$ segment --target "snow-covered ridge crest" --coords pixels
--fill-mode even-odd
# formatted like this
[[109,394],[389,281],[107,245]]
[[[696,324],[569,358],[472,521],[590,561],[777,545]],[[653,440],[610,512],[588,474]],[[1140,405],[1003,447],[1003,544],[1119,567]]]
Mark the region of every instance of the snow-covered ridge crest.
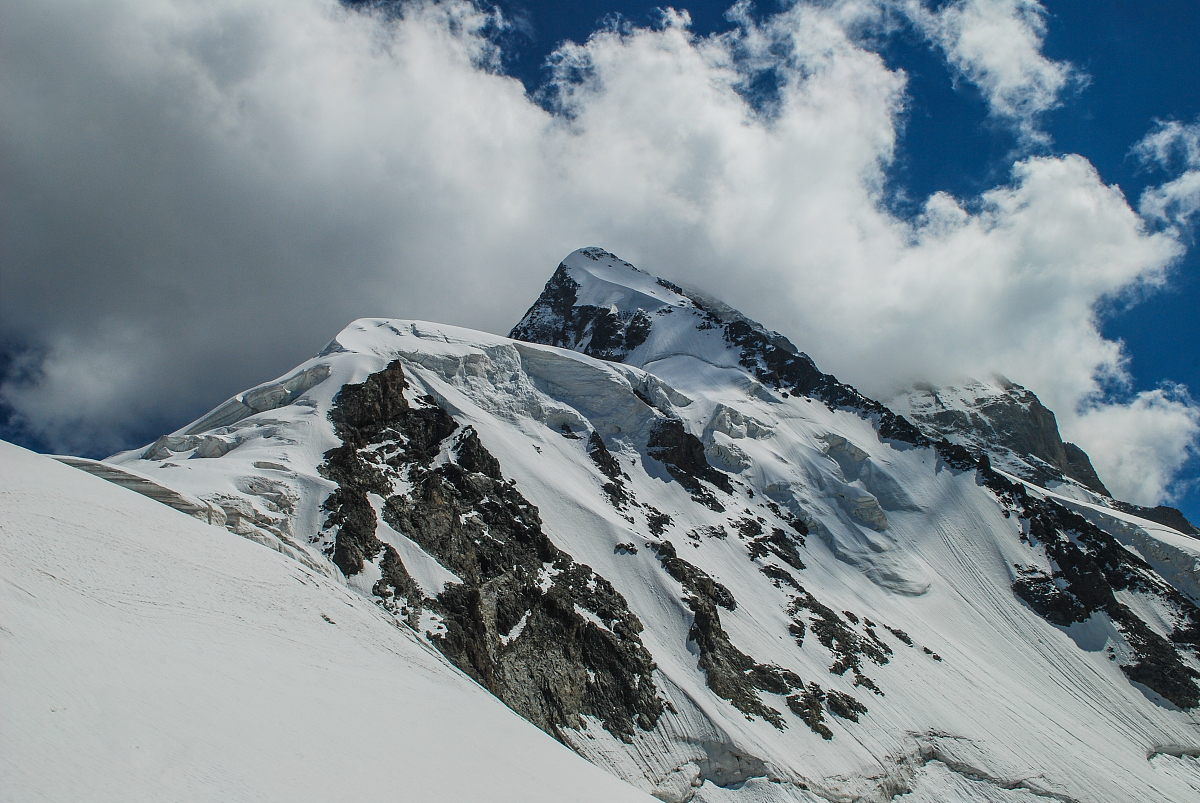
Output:
[[[741,391],[771,398],[768,388],[788,394],[807,396],[831,405],[855,410],[875,421],[884,437],[924,446],[928,441],[915,427],[886,407],[820,371],[809,356],[799,351],[785,336],[769,330],[713,297],[648,275],[600,248],[588,248],[571,253],[555,272],[539,298],[509,334],[515,339],[568,348],[605,360],[641,367],[664,379],[685,393],[694,384],[701,395],[709,395],[719,386],[731,383]],[[608,308],[590,304],[588,300],[612,300]]]
[[[601,248],[590,247],[574,251],[559,266],[539,298],[509,335],[516,339],[574,349],[596,357],[642,366],[675,352],[716,359],[720,365],[728,359],[724,348],[714,348],[709,337],[696,335],[715,328],[714,323],[742,322],[794,355],[797,350],[783,336],[767,330],[716,299],[650,275]],[[679,310],[688,311],[676,318],[665,317]],[[643,347],[651,336],[655,341]]]
[[601,249],[592,247],[578,250],[569,255],[561,264],[566,267],[568,275],[581,286],[575,303],[620,312],[625,312],[665,305],[690,306],[688,299],[678,292],[660,283],[651,275]]
[[[555,296],[603,312],[559,320],[570,349],[418,321],[362,319],[345,328],[323,353],[270,384],[280,404],[190,435],[230,444],[224,452],[177,441],[180,450],[137,449],[109,459],[227,512],[227,526],[287,539],[520,713],[584,756],[666,801],[887,800],[910,789],[929,798],[1019,799],[1020,793],[1078,800],[1184,799],[1195,790],[1183,758],[1146,755],[1161,745],[1200,745],[1187,672],[1197,670],[1195,617],[1176,552],[1161,552],[1166,579],[1134,552],[1142,537],[1071,511],[1051,492],[1015,482],[960,446],[938,446],[901,417],[819,371],[808,358],[754,322],[594,251],[568,256],[523,324],[563,311]],[[326,377],[294,394],[286,386],[294,376]],[[1083,585],[1094,574],[1099,597]]]

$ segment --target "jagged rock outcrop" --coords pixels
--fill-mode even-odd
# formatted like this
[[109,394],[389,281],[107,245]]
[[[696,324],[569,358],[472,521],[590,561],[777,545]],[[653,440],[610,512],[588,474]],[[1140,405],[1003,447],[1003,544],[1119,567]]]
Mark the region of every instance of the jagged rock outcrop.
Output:
[[697,437],[687,432],[678,420],[664,419],[657,422],[652,429],[647,444],[648,454],[663,464],[671,476],[692,494],[694,500],[718,512],[723,512],[724,508],[713,493],[700,482],[705,482],[728,494],[732,493],[732,485],[728,476],[711,466],[707,461],[703,444]]
[[[980,459],[978,470],[983,482],[1023,524],[1022,540],[1042,557],[1041,566],[1015,564],[1014,592],[1041,616],[1061,627],[1085,621],[1097,614],[1106,615],[1121,633],[1130,654],[1118,666],[1133,681],[1141,683],[1181,708],[1190,709],[1200,705],[1200,672],[1188,665],[1180,651],[1200,652],[1200,607],[1156,575],[1151,566],[1124,547],[1113,536],[1054,499],[1030,493],[1024,485],[1009,481],[992,469],[986,455]],[[1174,628],[1165,637],[1153,631],[1117,594],[1130,590],[1155,599]]]
[[[577,303],[580,284],[571,277],[567,266],[561,263],[537,300],[510,334],[511,338],[574,349],[601,359],[619,361],[644,342],[651,329],[651,319],[645,310],[637,309],[626,312],[614,308]],[[584,249],[584,254],[592,258],[608,254],[598,249]]]
[[[638,637],[643,626],[609,582],[553,545],[542,531],[538,512],[501,473],[499,462],[487,451],[473,428],[462,429],[430,396],[411,406],[401,363],[396,360],[361,384],[344,386],[329,414],[343,445],[326,453],[321,472],[338,485],[325,504],[333,537],[332,558],[348,577],[358,574],[372,561],[379,565],[373,593],[416,625],[423,610],[435,615],[443,629],[431,641],[454,663],[530,721],[559,738],[559,728],[582,728],[581,715],[596,717],[618,738],[630,739],[634,729],[651,730],[663,710],[652,675],[654,663]],[[383,518],[388,527],[412,540],[459,580],[439,590],[423,589],[409,574],[397,549],[376,536],[380,523],[369,495],[384,499]]]

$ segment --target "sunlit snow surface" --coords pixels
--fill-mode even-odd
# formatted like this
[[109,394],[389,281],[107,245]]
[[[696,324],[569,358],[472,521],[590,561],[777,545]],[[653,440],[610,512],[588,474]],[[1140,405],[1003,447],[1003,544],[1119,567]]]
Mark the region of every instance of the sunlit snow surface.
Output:
[[[627,265],[598,267],[581,291],[599,307],[656,309],[654,331],[622,364],[602,362],[574,352],[426,322],[365,319],[348,326],[323,353],[266,388],[325,365],[329,376],[296,396],[270,391],[284,403],[206,431],[233,447],[208,459],[177,438],[178,451],[140,449],[110,458],[193,497],[246,509],[233,528],[259,542],[242,541],[125,493],[89,528],[90,508],[118,493],[65,467],[30,469],[29,490],[4,499],[25,518],[3,518],[5,539],[25,543],[7,577],[7,620],[57,623],[20,664],[6,657],[4,682],[7,748],[17,721],[43,741],[98,751],[93,766],[143,767],[167,784],[173,769],[215,763],[231,732],[249,744],[209,786],[240,797],[255,766],[273,762],[315,779],[314,750],[326,771],[311,787],[345,799],[341,784],[381,790],[390,768],[429,766],[424,789],[437,789],[452,762],[472,758],[490,734],[533,730],[466,680],[373,606],[366,581],[347,589],[261,546],[299,550],[334,576],[320,505],[334,487],[316,471],[325,451],[339,444],[327,415],[337,391],[400,359],[414,399],[429,394],[461,424],[470,424],[522,494],[537,506],[552,542],[611,581],[646,627],[641,638],[657,663],[656,684],[675,710],[625,745],[596,724],[564,735],[583,757],[663,799],[708,801],[949,800],[1183,801],[1200,794],[1198,719],[1130,683],[1106,650],[1123,646],[1111,624],[1050,625],[1013,595],[1014,565],[1035,563],[1036,555],[975,475],[942,464],[933,450],[881,441],[871,421],[813,400],[781,395],[742,370],[717,329],[697,329],[689,302]],[[746,716],[708,689],[688,634],[693,614],[649,547],[648,507],[673,517],[662,538],[732,592],[738,608],[720,614],[733,645],[750,656],[856,698],[869,709],[857,722],[826,716],[833,739],[821,739],[776,695],[762,693],[763,703],[781,712],[786,729]],[[772,583],[732,523],[748,517],[785,527],[773,508],[806,521],[810,529],[794,579],[828,608],[870,620],[893,652],[885,666],[863,665],[881,695],[829,671],[834,658],[811,632],[800,647],[789,632],[789,588]],[[698,504],[645,450],[651,425],[663,413],[678,417],[704,444],[709,460],[735,481],[723,514]],[[1074,499],[1143,555],[1181,591],[1196,596],[1196,549],[1155,525]],[[586,454],[586,438],[564,438],[563,429],[599,433],[630,479],[625,484],[641,506],[617,510],[600,488],[606,479]],[[60,688],[68,706],[84,706],[108,684],[120,690],[82,729],[58,731],[50,712]],[[512,749],[530,750],[527,766],[503,752],[478,759],[504,763],[514,785],[523,771],[542,779],[545,764],[533,735],[513,737]],[[427,584],[455,582],[402,533],[384,533]],[[608,789],[580,771],[578,789],[559,800]],[[153,523],[122,536],[107,516]],[[43,544],[33,536],[59,527],[70,535]],[[291,736],[282,745],[270,737],[281,718]],[[10,668],[21,667],[24,695],[13,691]],[[100,722],[112,720],[114,738],[99,740]],[[21,630],[5,624],[4,640],[19,644]],[[454,772],[453,784],[473,784],[474,772]],[[95,677],[90,667],[110,663],[119,669]],[[6,774],[23,766],[5,749]],[[285,783],[288,774],[271,766],[263,771]],[[139,682],[118,682],[136,664]],[[448,799],[432,792],[402,799]],[[907,632],[910,647],[886,628]]]
[[282,555],[66,466],[0,441],[0,801],[320,801],[353,800],[453,801],[649,801],[646,795],[591,766],[503,706],[368,599]]

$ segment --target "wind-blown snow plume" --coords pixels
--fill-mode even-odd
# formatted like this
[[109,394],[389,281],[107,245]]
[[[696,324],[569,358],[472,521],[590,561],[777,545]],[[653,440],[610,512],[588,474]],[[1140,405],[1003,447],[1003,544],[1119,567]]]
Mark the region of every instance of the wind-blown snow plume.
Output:
[[[1102,300],[1162,284],[1183,250],[1175,230],[1154,231],[1080,156],[1027,158],[1014,164],[1011,182],[974,199],[930,198],[920,219],[901,220],[880,204],[906,102],[904,73],[890,69],[862,34],[896,22],[881,11],[907,8],[959,74],[980,86],[997,117],[1026,133],[1070,81],[1071,70],[1040,55],[1042,13],[1037,3],[957,2],[937,12],[873,2],[799,3],[758,23],[740,11],[738,29],[712,38],[693,36],[685,13],[666,12],[655,29],[608,29],[559,50],[541,105],[499,69],[499,51],[488,35],[505,21],[465,3],[408,3],[390,17],[348,11],[330,0],[153,0],[50,4],[17,0],[0,9],[0,131],[3,336],[27,348],[0,390],[16,424],[56,448],[102,450],[139,437],[150,414],[185,418],[316,350],[348,320],[366,315],[412,316],[507,332],[561,256],[583,244],[601,244],[658,274],[712,289],[750,315],[791,336],[826,369],[878,396],[917,379],[940,381],[998,371],[1031,388],[1057,412],[1065,433],[1098,459],[1125,448],[1109,429],[1084,425],[1106,406],[1103,389],[1126,374],[1120,345],[1101,336],[1094,309]],[[1149,448],[1139,464],[1168,484],[1177,461]],[[779,90],[767,103],[746,98],[756,75],[773,70]],[[1176,409],[1136,403],[1119,409],[1150,427]],[[993,52],[979,43],[995,25],[1007,32],[1012,52]],[[1152,490],[1112,480],[1113,490],[1147,503]]]

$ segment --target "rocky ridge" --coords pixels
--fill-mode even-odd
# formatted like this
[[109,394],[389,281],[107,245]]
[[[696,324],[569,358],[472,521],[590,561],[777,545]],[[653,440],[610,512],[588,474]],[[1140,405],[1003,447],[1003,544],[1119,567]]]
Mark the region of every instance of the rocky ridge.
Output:
[[[396,360],[361,383],[345,385],[334,399],[330,417],[344,445],[328,451],[319,471],[338,485],[323,505],[329,515],[324,529],[332,559],[348,578],[364,572],[370,562],[379,568],[371,592],[416,629],[431,615],[436,629],[426,631],[434,645],[456,665],[524,717],[556,737],[562,727],[580,728],[582,714],[597,718],[613,734],[628,741],[635,726],[650,731],[663,711],[652,674],[653,661],[638,637],[644,627],[609,582],[556,547],[542,531],[538,511],[502,475],[498,461],[485,449],[473,427],[461,428],[430,396],[408,403],[402,363]],[[380,521],[370,495],[382,500],[382,520],[393,533],[403,533],[459,580],[440,589],[424,589],[410,576],[396,547],[379,539]]]

